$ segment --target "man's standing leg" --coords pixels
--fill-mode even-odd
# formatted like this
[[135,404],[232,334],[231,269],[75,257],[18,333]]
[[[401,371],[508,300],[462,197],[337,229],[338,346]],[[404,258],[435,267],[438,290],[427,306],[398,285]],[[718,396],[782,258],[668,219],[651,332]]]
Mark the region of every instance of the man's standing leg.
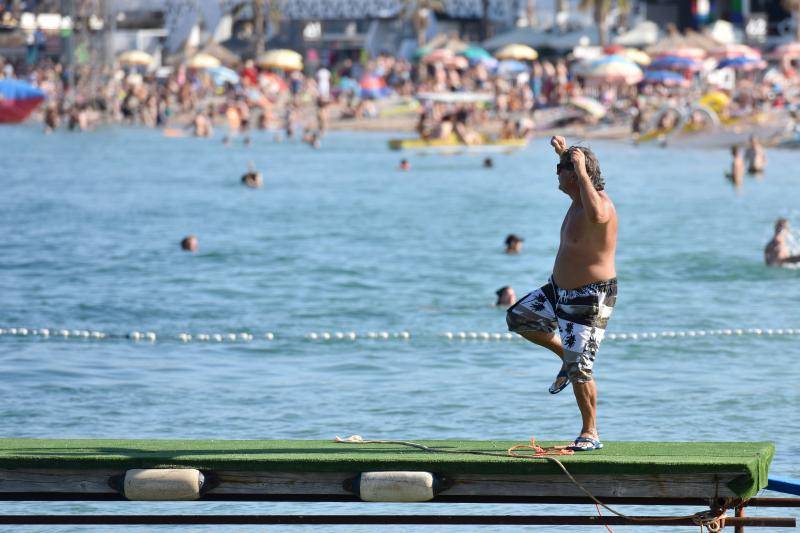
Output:
[[596,425],[596,410],[597,392],[595,380],[584,382],[573,382],[573,390],[582,418],[582,427],[580,436],[599,440]]

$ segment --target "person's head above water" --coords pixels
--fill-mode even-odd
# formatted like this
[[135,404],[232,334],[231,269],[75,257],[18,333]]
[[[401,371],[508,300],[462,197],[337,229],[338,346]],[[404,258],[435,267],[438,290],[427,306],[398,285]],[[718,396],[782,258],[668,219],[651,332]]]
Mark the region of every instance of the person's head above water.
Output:
[[509,286],[504,286],[496,291],[497,299],[495,306],[502,306],[509,307],[516,303],[516,297],[515,292],[513,288]]
[[573,151],[577,150],[583,153],[585,161],[585,165],[586,171],[595,189],[599,191],[604,190],[605,183],[601,173],[598,159],[592,150],[587,147],[577,146],[572,146],[561,154],[559,163],[557,165],[557,173],[560,183],[562,183],[562,177],[565,186],[570,180],[577,187],[575,180],[577,176],[572,158]]
[[492,168],[493,166],[493,161],[491,157],[486,157],[483,162],[483,167],[486,168]]
[[788,219],[781,217],[776,220],[774,229],[776,234],[789,229],[789,223]]
[[407,159],[402,159],[399,165],[399,168],[402,170],[410,170],[410,164]]
[[189,235],[181,240],[181,246],[182,250],[190,252],[196,252],[198,249],[198,242],[197,238],[193,235]]
[[522,244],[524,239],[514,234],[509,234],[504,241],[506,246],[505,252],[510,254],[515,253],[520,253],[522,248]]

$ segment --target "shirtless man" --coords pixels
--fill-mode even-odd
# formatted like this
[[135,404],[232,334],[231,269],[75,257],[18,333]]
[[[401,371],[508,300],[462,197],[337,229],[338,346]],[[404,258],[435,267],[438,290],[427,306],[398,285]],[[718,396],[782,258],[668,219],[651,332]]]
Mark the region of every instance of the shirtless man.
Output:
[[588,451],[602,448],[596,425],[597,390],[592,374],[593,364],[616,300],[617,290],[615,255],[618,222],[615,207],[606,193],[598,162],[593,152],[587,148],[574,146],[568,149],[564,137],[556,136],[551,139],[551,144],[560,158],[557,168],[558,186],[572,201],[561,227],[560,242],[552,275],[547,284],[525,296],[507,311],[508,330],[518,333],[526,339],[552,351],[562,360],[561,368],[549,391],[554,395],[571,383],[582,418],[582,428],[579,436],[569,448],[578,451]]
[[772,239],[765,248],[764,254],[766,266],[781,266],[788,264],[800,263],[800,255],[791,255],[790,249],[787,241],[792,238],[788,220],[784,218],[779,218],[775,224],[775,232]]

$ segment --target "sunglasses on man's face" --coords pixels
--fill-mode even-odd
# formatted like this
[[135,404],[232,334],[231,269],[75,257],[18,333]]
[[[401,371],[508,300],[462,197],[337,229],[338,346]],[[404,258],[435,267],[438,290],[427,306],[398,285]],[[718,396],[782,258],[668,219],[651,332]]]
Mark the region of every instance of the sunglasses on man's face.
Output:
[[574,171],[574,166],[572,162],[567,162],[563,163],[558,163],[557,166],[557,173],[559,173],[563,170],[568,171]]

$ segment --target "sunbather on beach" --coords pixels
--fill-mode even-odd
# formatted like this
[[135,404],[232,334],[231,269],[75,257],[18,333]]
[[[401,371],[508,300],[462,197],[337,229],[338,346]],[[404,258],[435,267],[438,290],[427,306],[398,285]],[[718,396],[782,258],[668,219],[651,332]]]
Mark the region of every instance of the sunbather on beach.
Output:
[[618,222],[614,205],[606,193],[597,158],[589,148],[574,146],[568,149],[564,137],[556,136],[551,139],[551,144],[560,158],[557,168],[558,188],[572,200],[561,227],[560,243],[551,277],[545,285],[525,296],[507,311],[507,322],[510,330],[530,341],[554,352],[561,360],[561,368],[549,391],[555,395],[571,383],[582,418],[582,428],[579,436],[570,448],[579,451],[602,449],[596,423],[597,391],[592,372],[596,355],[616,300],[617,290],[615,255]]

